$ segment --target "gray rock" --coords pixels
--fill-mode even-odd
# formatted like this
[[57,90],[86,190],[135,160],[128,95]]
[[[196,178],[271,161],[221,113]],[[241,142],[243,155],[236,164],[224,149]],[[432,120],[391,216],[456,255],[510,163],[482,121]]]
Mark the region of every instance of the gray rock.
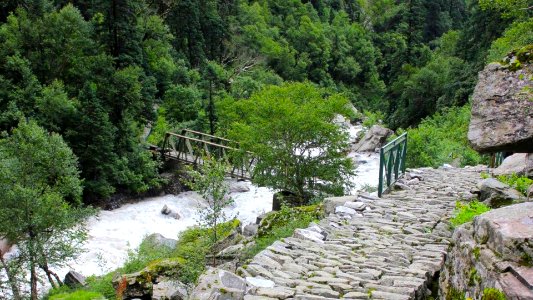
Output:
[[271,288],[275,286],[275,283],[271,280],[266,279],[261,277],[246,277],[245,279],[247,284],[250,286],[255,287],[262,287]]
[[518,263],[524,263],[523,259],[527,256],[533,259],[533,244],[529,243],[529,239],[533,238],[533,202],[527,202],[496,209],[479,216],[474,221],[474,236],[478,242],[486,244],[488,248],[500,254],[502,260],[511,261]]
[[86,282],[85,283],[86,278],[81,274],[75,271],[71,270],[65,275],[64,282],[64,284],[70,287],[75,288],[73,287],[85,286]]
[[323,204],[324,202],[324,210],[326,214],[327,215],[331,213],[335,213],[335,208],[339,206],[342,206],[347,202],[357,201],[357,195],[354,196],[333,197],[331,197],[325,198]]
[[497,208],[502,206],[511,204],[522,199],[522,195],[517,191],[509,186],[493,178],[488,178],[480,182],[478,186],[480,191],[480,200],[490,207]]
[[384,127],[377,125],[373,125],[365,135],[363,139],[356,144],[353,151],[365,152],[363,151],[373,151],[377,148],[381,147],[386,141],[388,136],[392,135],[393,131]]
[[163,281],[153,285],[152,300],[183,300],[187,299],[188,294],[186,285],[178,281]]
[[166,204],[165,204],[161,210],[161,213],[164,215],[168,215],[171,211]]
[[358,201],[356,202],[347,202],[343,205],[346,207],[354,209],[358,211],[362,211],[366,208],[366,204],[364,202]]
[[242,181],[231,181],[229,185],[229,192],[232,193],[239,193],[246,192],[250,191],[250,187],[249,183]]
[[194,300],[202,300],[206,299],[219,300],[228,300],[232,299],[236,300],[240,300],[244,299],[244,295],[246,288],[246,283],[244,279],[230,272],[214,268],[210,268],[200,276],[197,286],[194,289],[189,299]]
[[326,238],[321,234],[317,232],[305,229],[296,229],[294,232],[294,237],[299,239],[308,240],[322,244],[325,241],[322,241]]
[[495,176],[506,175],[510,175],[515,174],[521,176],[528,176],[533,178],[533,153],[516,153],[512,155],[505,158],[501,165],[495,169],[494,169],[493,173]]
[[152,246],[157,248],[158,247],[166,247],[172,249],[176,248],[177,240],[167,238],[162,235],[158,233],[155,233],[148,235],[142,242],[147,243]]
[[259,226],[256,224],[249,224],[245,226],[244,225],[243,231],[243,235],[247,237],[249,237],[257,235],[258,229]]
[[479,79],[472,97],[472,108],[468,136],[469,141],[474,149],[481,152],[493,152],[502,151],[525,152],[533,150],[533,102],[527,101],[533,97],[533,81],[521,79],[528,78],[533,75],[533,64],[522,64],[521,70],[511,71],[506,67],[498,63],[492,63],[479,73]]
[[342,214],[353,215],[357,214],[356,210],[353,209],[345,206],[338,206],[337,208],[336,206],[335,213],[338,214]]
[[244,245],[242,244],[235,244],[237,245],[232,245],[222,250],[218,253],[216,255],[217,258],[223,258],[227,259],[230,258],[234,258],[238,256],[241,252],[244,247]]
[[175,219],[179,219],[182,217],[179,214],[171,209],[165,204],[161,210],[161,213],[164,215],[166,215]]

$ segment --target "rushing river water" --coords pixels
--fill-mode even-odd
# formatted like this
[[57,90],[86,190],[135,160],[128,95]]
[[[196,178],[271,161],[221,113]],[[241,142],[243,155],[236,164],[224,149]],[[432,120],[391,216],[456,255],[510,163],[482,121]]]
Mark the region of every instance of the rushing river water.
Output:
[[[111,211],[100,211],[98,215],[88,220],[89,238],[84,247],[85,252],[74,261],[70,262],[68,267],[56,272],[63,278],[70,268],[86,276],[93,275],[101,275],[121,266],[127,258],[128,250],[135,249],[141,242],[144,237],[153,233],[159,233],[168,238],[177,238],[180,232],[197,224],[199,209],[204,205],[200,196],[194,192],[187,192],[177,195],[167,195],[158,197],[148,198],[142,201],[126,205]],[[237,184],[250,191],[231,193],[235,204],[226,209],[226,216],[237,217],[244,224],[255,222],[256,216],[271,210],[274,191],[264,187],[258,187],[248,182],[241,182]],[[349,156],[353,158],[357,164],[356,175],[350,179],[355,185],[353,192],[366,185],[377,186],[379,159],[378,155],[374,153],[350,153]],[[180,215],[179,219],[161,214],[161,210],[164,205]],[[347,129],[352,140],[362,128],[359,126],[349,126]],[[231,185],[236,184],[234,180]]]

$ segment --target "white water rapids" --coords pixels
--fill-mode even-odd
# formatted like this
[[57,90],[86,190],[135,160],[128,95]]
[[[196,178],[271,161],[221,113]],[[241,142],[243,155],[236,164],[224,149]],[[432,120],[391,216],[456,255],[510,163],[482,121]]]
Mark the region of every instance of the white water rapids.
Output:
[[[88,221],[89,237],[85,247],[85,252],[74,261],[68,263],[69,267],[57,271],[58,275],[63,278],[70,268],[86,276],[104,274],[121,266],[127,258],[128,250],[135,249],[141,242],[144,237],[153,233],[159,233],[168,238],[177,239],[179,233],[192,226],[196,225],[202,201],[200,196],[194,192],[186,192],[178,195],[170,195],[148,198],[139,202],[125,205],[112,211],[102,211]],[[255,186],[249,182],[239,183],[247,186],[251,189],[246,192],[238,192],[230,194],[234,200],[234,205],[226,210],[226,215],[240,219],[244,225],[254,222],[258,215],[271,210],[272,204],[273,191],[267,188]],[[378,153],[352,153],[348,156],[354,158],[357,165],[356,174],[352,179],[356,187],[353,192],[366,185],[376,187],[378,179],[379,159]],[[161,214],[161,208],[166,205],[182,217],[178,220]],[[350,126],[347,129],[352,140],[362,130],[361,126]]]

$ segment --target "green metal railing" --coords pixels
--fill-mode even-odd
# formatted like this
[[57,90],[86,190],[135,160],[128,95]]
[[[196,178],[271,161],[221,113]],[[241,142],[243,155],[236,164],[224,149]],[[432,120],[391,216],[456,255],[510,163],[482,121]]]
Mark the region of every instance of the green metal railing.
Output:
[[386,190],[397,181],[399,177],[405,173],[405,161],[407,146],[407,133],[404,133],[380,149],[380,165],[379,174],[378,197],[381,197]]
[[504,159],[504,153],[502,152],[492,153],[491,158],[490,165],[488,165],[492,168],[496,168],[501,165]]

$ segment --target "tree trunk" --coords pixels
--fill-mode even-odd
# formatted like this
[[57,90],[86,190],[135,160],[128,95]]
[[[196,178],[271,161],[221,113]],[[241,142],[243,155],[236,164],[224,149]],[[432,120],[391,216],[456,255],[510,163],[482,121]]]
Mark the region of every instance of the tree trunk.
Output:
[[21,300],[20,292],[17,285],[16,279],[10,269],[3,257],[4,253],[0,250],[0,262],[2,266],[6,272],[9,284],[11,288],[13,295],[13,300]]

